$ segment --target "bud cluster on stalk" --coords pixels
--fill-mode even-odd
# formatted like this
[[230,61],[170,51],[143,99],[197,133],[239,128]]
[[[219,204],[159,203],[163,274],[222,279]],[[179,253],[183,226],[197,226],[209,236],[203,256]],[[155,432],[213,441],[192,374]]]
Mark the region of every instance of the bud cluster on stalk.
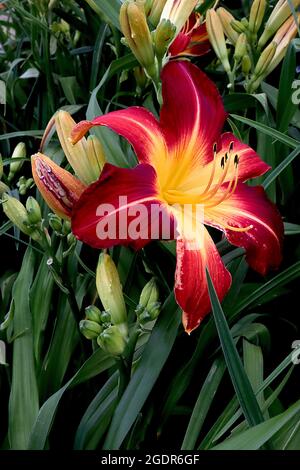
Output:
[[[197,0],[187,0],[183,1],[173,0],[125,0],[122,5],[120,11],[120,23],[122,32],[124,36],[123,42],[129,47],[139,63],[143,68],[147,77],[151,79],[157,84],[159,80],[159,74],[170,45],[186,22],[199,1]],[[136,78],[140,79],[140,75]]]
[[233,89],[236,79],[241,80],[247,92],[251,93],[255,92],[262,82],[277,66],[283,58],[290,43],[296,36],[300,17],[298,10],[300,0],[290,0],[296,12],[296,19],[293,15],[289,2],[285,0],[278,0],[273,10],[269,13],[267,0],[252,0],[249,17],[238,20],[228,11],[220,6],[216,11],[212,9],[208,10],[206,16],[206,22],[209,39],[218,58],[229,78],[230,83],[229,87]]
[[81,333],[88,339],[96,341],[99,347],[112,356],[122,356],[128,342],[128,329],[127,312],[120,280],[117,269],[111,257],[106,253],[101,253],[99,257],[96,273],[96,287],[104,310],[102,311],[94,305],[88,307],[85,311],[85,319],[81,321],[79,325]]

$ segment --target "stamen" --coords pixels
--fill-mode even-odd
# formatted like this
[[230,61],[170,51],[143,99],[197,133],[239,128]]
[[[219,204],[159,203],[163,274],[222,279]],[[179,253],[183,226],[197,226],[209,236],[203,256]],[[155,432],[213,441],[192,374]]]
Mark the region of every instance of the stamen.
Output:
[[230,142],[229,151],[232,152],[234,147],[234,142],[232,141]]
[[229,225],[223,224],[218,223],[218,225],[222,226],[224,229],[233,231],[238,232],[242,232],[240,233],[246,232],[252,229],[253,229],[253,225],[250,225],[246,227],[234,227]]
[[224,169],[225,165],[225,159],[226,158],[222,157],[221,162],[221,168]]

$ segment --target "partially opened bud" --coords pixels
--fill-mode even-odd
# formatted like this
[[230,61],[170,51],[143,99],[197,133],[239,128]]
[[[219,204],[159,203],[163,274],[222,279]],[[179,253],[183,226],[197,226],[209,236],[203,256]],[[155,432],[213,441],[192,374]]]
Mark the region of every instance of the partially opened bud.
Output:
[[147,13],[150,23],[155,27],[156,27],[160,20],[162,12],[167,0],[152,0],[151,3],[150,9]]
[[258,34],[257,33],[262,23],[264,16],[266,8],[266,0],[254,0],[251,7],[249,21],[249,31],[254,34]]
[[217,56],[221,62],[226,72],[229,73],[231,72],[228,56],[224,34],[221,22],[217,13],[212,9],[208,9],[206,16],[206,24],[207,30],[209,37],[211,43]]
[[27,235],[32,237],[34,240],[39,241],[40,239],[40,235],[38,231],[30,227],[30,221],[26,209],[22,203],[17,199],[8,195],[7,193],[2,196],[2,205],[4,212],[14,225],[18,227],[21,231]]
[[94,155],[94,151],[90,144],[88,145],[85,136],[75,144],[73,145],[70,140],[70,135],[73,128],[75,127],[76,123],[68,112],[61,110],[55,116],[55,123],[58,136],[66,157],[68,161],[74,170],[75,173],[82,182],[87,185],[97,180],[100,174],[100,170],[99,169],[103,154],[103,150],[101,146],[101,152],[99,159]]
[[86,338],[92,340],[92,339],[96,339],[102,331],[102,327],[97,323],[93,321],[89,320],[81,320],[79,324],[79,328],[81,332],[85,337]]
[[247,38],[245,33],[240,34],[240,35],[236,44],[234,55],[234,57],[235,61],[239,63],[247,52]]
[[121,29],[128,45],[139,62],[150,74],[154,65],[155,58],[151,35],[146,18],[144,6],[142,1],[126,0],[122,5],[120,11],[120,21]]
[[[258,47],[261,48],[264,46],[271,36],[273,36],[280,27],[291,15],[291,9],[288,0],[279,0],[269,18],[265,26],[265,30],[260,38],[258,43]],[[300,5],[300,0],[291,0],[292,5],[296,8]]]
[[12,155],[12,161],[10,165],[10,169],[8,177],[8,181],[11,181],[16,173],[19,171],[23,164],[23,161],[18,160],[14,162],[14,159],[22,159],[26,158],[26,147],[24,143],[20,142],[15,148]]
[[236,31],[232,28],[231,23],[234,19],[233,15],[224,8],[220,7],[219,9],[218,7],[217,13],[221,21],[223,30],[226,36],[233,45],[235,45],[238,39],[239,35]]
[[50,208],[60,217],[65,219],[70,218],[73,206],[78,200],[85,188],[84,184],[67,171],[61,168],[50,159],[41,153],[37,153],[31,157],[32,169],[33,177],[38,188],[44,199]]
[[36,224],[40,222],[41,222],[42,218],[41,210],[40,206],[36,200],[32,196],[28,197],[28,198],[26,202],[26,208],[28,215],[29,220],[31,224]]
[[167,0],[161,15],[161,20],[169,20],[176,28],[176,34],[178,34],[186,22],[196,6],[199,0],[183,0],[185,1],[177,0]]
[[118,356],[122,355],[126,347],[127,343],[127,334],[117,325],[112,325],[106,329],[98,336],[97,341],[98,345],[106,352],[114,356]]
[[109,313],[111,317],[111,321],[114,325],[121,324],[127,325],[127,313],[121,284],[117,269],[111,257],[105,253],[101,253],[99,257],[96,273],[96,285],[99,296],[105,311]]

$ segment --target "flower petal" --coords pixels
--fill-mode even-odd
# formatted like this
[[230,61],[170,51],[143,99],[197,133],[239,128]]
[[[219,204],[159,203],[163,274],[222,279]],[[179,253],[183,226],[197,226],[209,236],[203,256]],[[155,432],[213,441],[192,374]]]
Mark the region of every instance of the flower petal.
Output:
[[175,293],[176,299],[183,311],[183,321],[184,327],[187,333],[191,333],[211,310],[211,306],[206,278],[206,267],[208,268],[217,292],[218,297],[221,301],[229,290],[231,283],[231,276],[225,267],[214,243],[205,227],[203,229],[203,241],[202,246],[194,250],[190,240],[182,238],[177,239],[177,262],[175,280]]
[[163,104],[160,116],[160,120],[169,148],[180,161],[180,168],[185,169],[187,173],[199,165],[203,165],[213,158],[213,145],[218,139],[225,121],[226,115],[220,94],[211,80],[195,66],[188,62],[182,61],[170,61],[162,70],[162,83]]
[[102,116],[97,117],[91,121],[82,121],[75,126],[72,132],[71,137],[73,143],[78,142],[89,129],[94,126],[104,126],[108,127],[128,140],[132,145],[140,162],[143,163],[149,163],[155,166],[166,158],[166,144],[158,122],[151,112],[142,107],[131,107],[127,109],[115,111]]
[[132,169],[125,169],[116,167],[110,164],[105,164],[99,180],[88,187],[74,208],[72,216],[72,230],[77,238],[95,248],[108,248],[115,245],[130,245],[136,249],[142,248],[153,239],[169,239],[174,238],[175,225],[173,216],[169,212],[165,204],[159,200],[156,184],[156,174],[154,168],[147,164],[140,164]]
[[[263,188],[259,186],[255,187],[250,187],[242,183],[239,183],[233,195],[228,199],[222,202],[218,205],[205,210],[205,223],[220,229],[225,232],[229,242],[234,245],[246,248],[246,259],[251,267],[264,276],[269,268],[277,268],[282,260],[283,224],[281,217],[275,205],[267,198]],[[244,232],[240,232],[228,229],[228,226],[239,228],[246,228],[251,226],[252,228]],[[222,187],[220,191],[226,191],[226,187]]]

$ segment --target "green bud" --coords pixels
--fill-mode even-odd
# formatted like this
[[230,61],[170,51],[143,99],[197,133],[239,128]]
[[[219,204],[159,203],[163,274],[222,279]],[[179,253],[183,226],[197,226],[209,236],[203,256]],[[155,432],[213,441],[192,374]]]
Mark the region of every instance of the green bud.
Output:
[[113,325],[106,329],[98,336],[97,341],[98,345],[106,352],[114,356],[118,356],[122,355],[126,347],[127,341],[128,340],[127,335],[122,328],[117,325]]
[[236,20],[232,20],[230,24],[231,26],[234,30],[235,31],[240,34],[246,32],[246,27],[240,21]]
[[104,311],[102,313],[101,311],[100,318],[100,322],[104,324],[111,323],[111,316],[108,312]]
[[62,233],[63,235],[67,235],[70,234],[71,230],[71,222],[68,220],[64,220],[63,223],[62,229]]
[[94,322],[100,324],[101,322],[101,318],[100,320],[101,315],[101,311],[95,306],[93,305],[91,305],[85,308],[85,315],[86,319]]
[[161,303],[159,302],[154,302],[148,306],[147,310],[151,318],[151,320],[155,320],[158,317],[161,310]]
[[[26,158],[26,147],[24,143],[20,142],[15,148],[12,156],[12,160],[18,158]],[[12,161],[10,165],[10,171],[8,177],[8,181],[11,181],[16,173],[19,171],[23,164],[23,161]]]
[[149,305],[153,303],[153,302],[157,302],[159,297],[159,291],[156,283],[155,278],[152,278],[144,287],[141,293],[140,297],[139,304],[142,308],[147,309]]
[[28,213],[28,217],[30,222],[30,224],[36,224],[40,222],[41,222],[42,218],[41,211],[40,207],[37,201],[31,196],[27,198],[26,205],[26,209]]
[[162,58],[165,54],[176,33],[176,26],[168,19],[163,19],[158,25],[154,33],[154,42],[155,50],[157,57]]
[[69,233],[67,236],[67,243],[69,247],[73,247],[77,243],[77,239],[76,238],[73,234],[74,233]]
[[34,240],[39,241],[40,235],[38,231],[30,228],[30,222],[28,214],[25,207],[20,201],[13,197],[12,197],[5,193],[2,198],[2,203],[3,209],[6,215],[13,223],[15,225],[24,233],[29,236],[31,236]]
[[85,338],[90,339],[90,340],[95,339],[101,334],[102,330],[101,326],[97,323],[93,321],[87,320],[81,320],[79,324],[79,328],[81,332],[85,337]]
[[51,228],[55,231],[59,233],[61,233],[62,229],[62,222],[60,218],[55,214],[49,214],[49,224]]
[[114,325],[119,324],[127,323],[127,313],[120,280],[116,266],[110,256],[106,253],[101,253],[99,257],[96,273],[96,285],[99,296],[105,311],[109,312],[111,316],[111,320]]
[[145,309],[141,315],[140,314],[138,318],[140,325],[144,325],[149,322],[153,320],[152,319],[148,311],[146,310]]
[[237,41],[234,54],[234,60],[238,63],[240,62],[246,53],[247,49],[247,38],[245,33],[241,33]]
[[26,184],[26,189],[29,189],[33,186],[34,182],[33,178],[30,178],[26,181],[25,186]]
[[251,66],[252,66],[251,60],[248,54],[245,54],[242,59],[242,71],[245,76],[248,76],[251,70]]

